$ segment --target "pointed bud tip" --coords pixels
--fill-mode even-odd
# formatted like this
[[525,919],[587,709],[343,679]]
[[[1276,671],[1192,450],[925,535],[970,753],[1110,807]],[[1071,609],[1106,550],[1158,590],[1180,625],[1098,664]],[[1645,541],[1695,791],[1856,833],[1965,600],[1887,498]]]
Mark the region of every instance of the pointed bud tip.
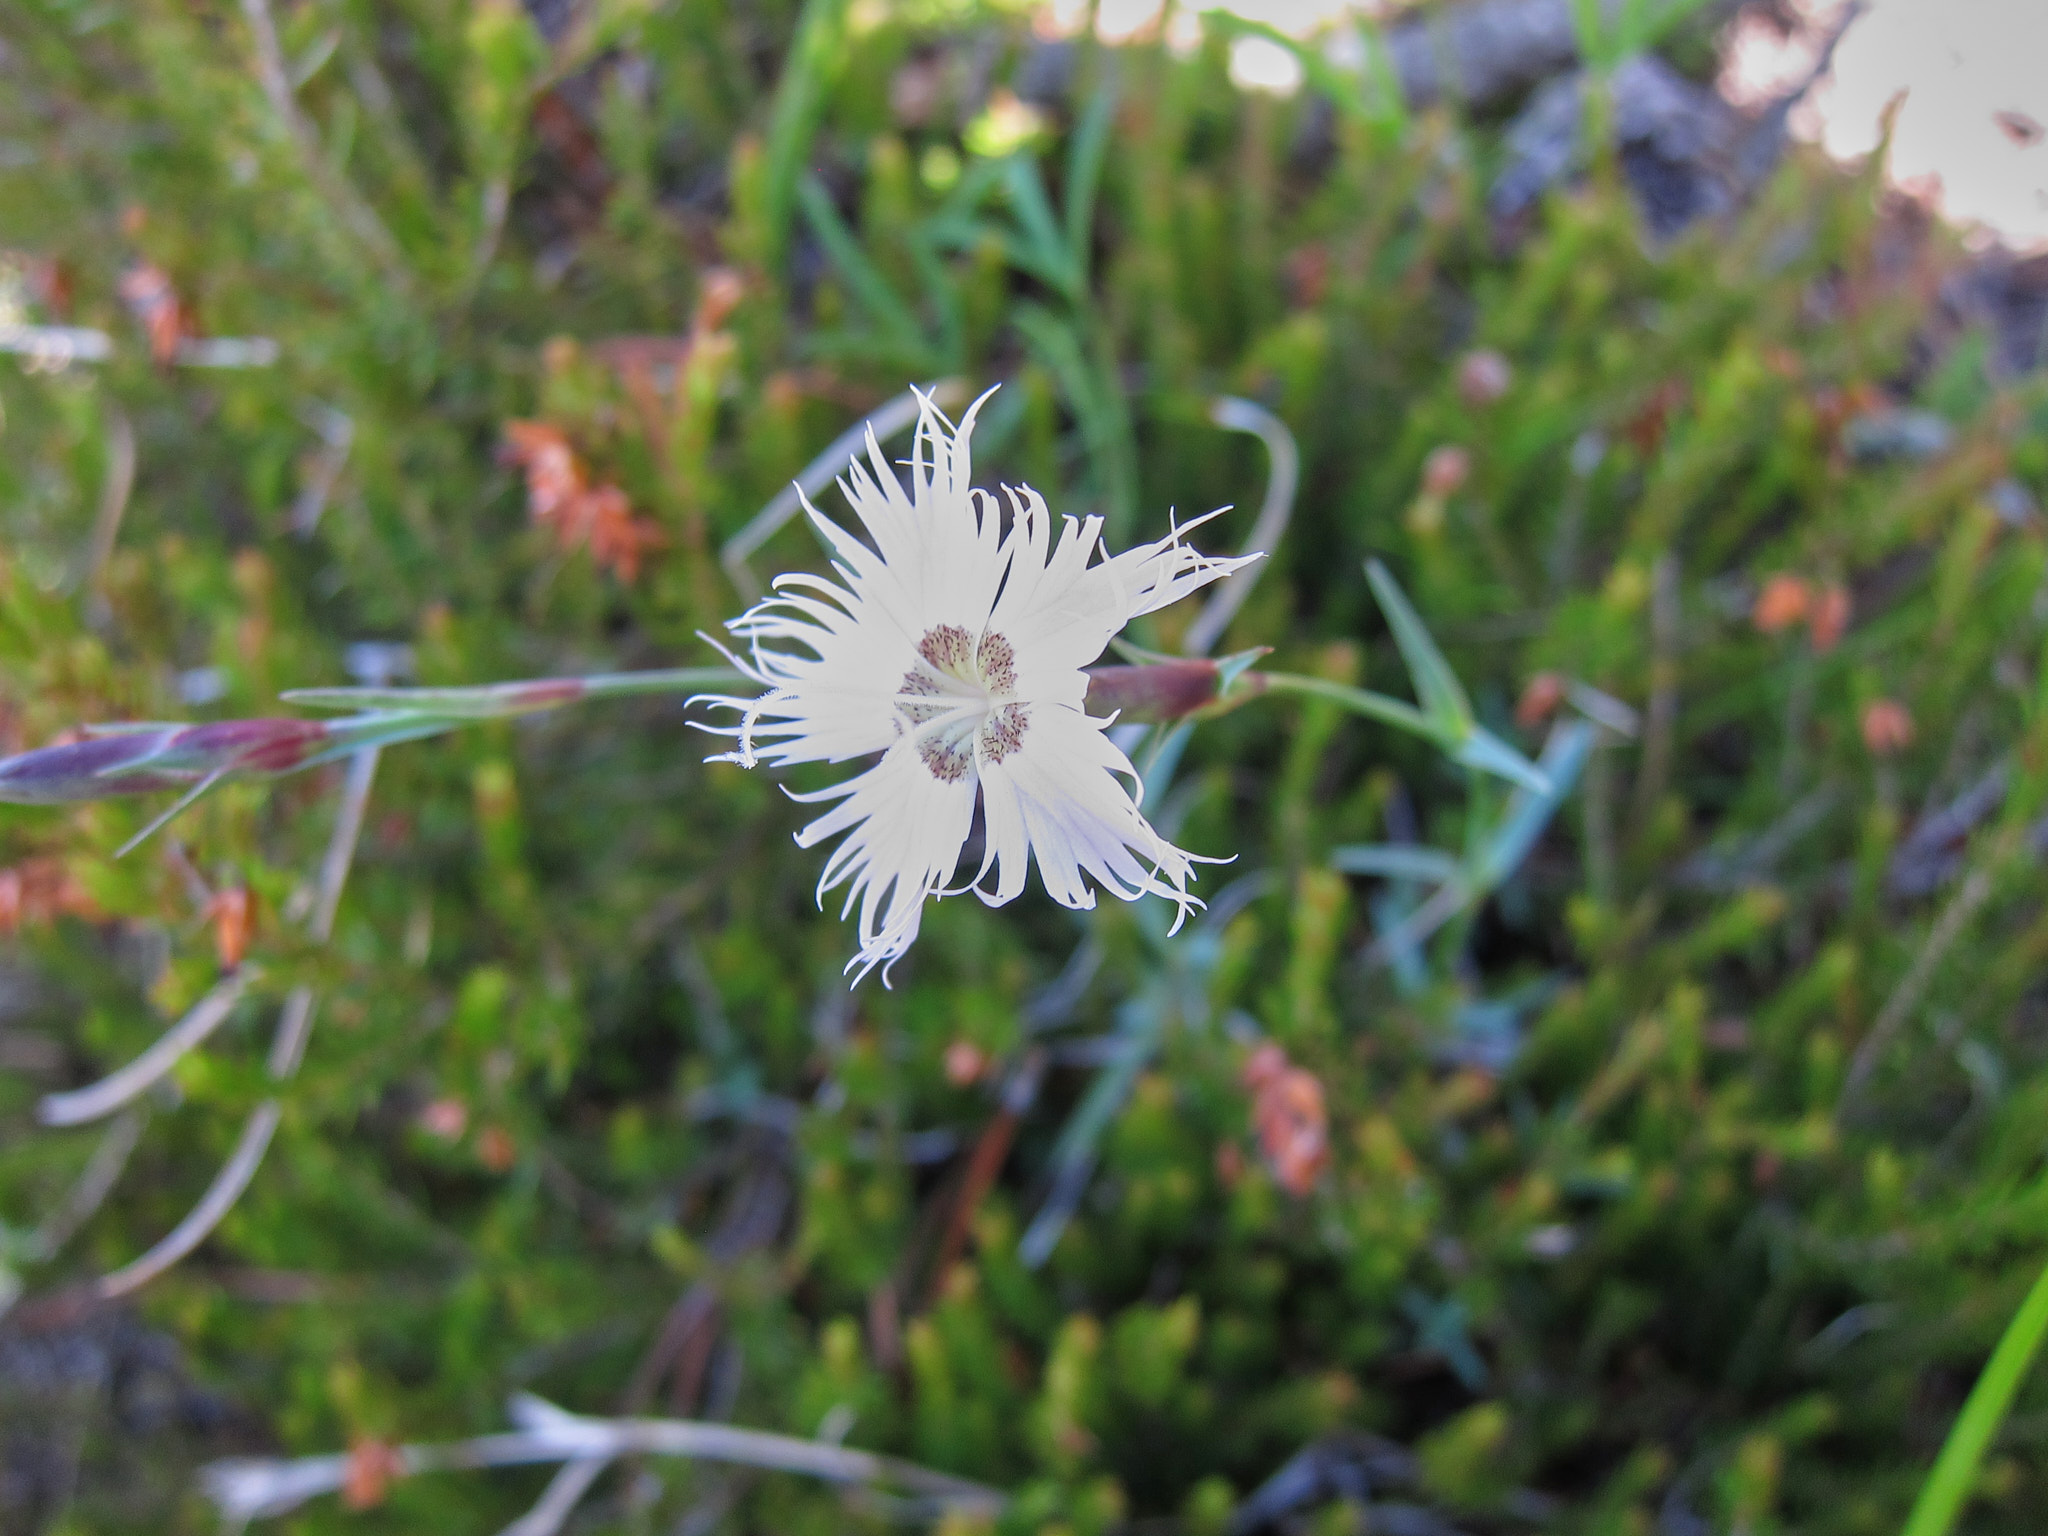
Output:
[[[142,765],[159,750],[172,732],[145,732],[97,738],[39,749],[0,760],[0,801],[22,804],[51,804],[143,792],[168,787],[179,781],[162,773],[143,770]],[[133,764],[135,771],[123,772]]]

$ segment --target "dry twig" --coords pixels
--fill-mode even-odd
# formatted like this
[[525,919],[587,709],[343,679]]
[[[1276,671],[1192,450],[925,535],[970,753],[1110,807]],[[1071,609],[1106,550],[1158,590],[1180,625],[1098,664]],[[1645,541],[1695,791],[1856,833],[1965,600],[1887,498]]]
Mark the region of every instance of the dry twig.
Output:
[[[813,1440],[693,1420],[584,1417],[524,1393],[509,1406],[517,1431],[457,1442],[404,1446],[390,1458],[397,1475],[555,1462],[583,1463],[634,1455],[672,1456],[789,1472],[853,1486],[895,1485],[930,1510],[992,1515],[1003,1509],[1007,1496],[995,1489],[896,1459]],[[204,1490],[227,1520],[246,1521],[284,1514],[321,1495],[339,1490],[347,1478],[351,1457],[344,1453],[289,1460],[235,1458],[214,1462],[201,1471]]]
[[[188,1255],[209,1235],[245,1191],[261,1163],[281,1119],[281,1100],[273,1096],[260,1102],[247,1118],[234,1149],[196,1206],[165,1237],[129,1264],[86,1285],[82,1299],[104,1302],[132,1293]],[[353,756],[336,821],[322,863],[309,926],[313,938],[324,942],[332,933],[342,889],[358,842],[379,752],[370,747]],[[270,1075],[280,1083],[296,1073],[313,1019],[314,993],[303,985],[291,993],[281,1013],[269,1061]],[[183,1050],[169,1052],[164,1071]]]
[[1994,860],[1975,866],[1941,913],[1913,961],[1859,1045],[1851,1061],[1835,1110],[1837,1123],[1848,1119],[1880,1060],[1920,1002],[1939,965],[1994,889]]
[[306,173],[355,238],[374,255],[388,277],[402,290],[410,287],[409,275],[399,246],[373,210],[331,164],[315,130],[298,106],[268,0],[242,0],[242,9],[251,31],[259,84],[272,109],[293,142]]

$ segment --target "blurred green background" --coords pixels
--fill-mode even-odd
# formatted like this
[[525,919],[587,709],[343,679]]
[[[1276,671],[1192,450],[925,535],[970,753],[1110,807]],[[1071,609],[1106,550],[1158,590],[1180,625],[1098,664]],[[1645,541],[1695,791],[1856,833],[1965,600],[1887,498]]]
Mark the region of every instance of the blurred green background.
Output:
[[[700,639],[748,601],[718,551],[837,435],[917,380],[1002,385],[975,440],[978,473],[1108,517],[1118,547],[1227,502],[1204,547],[1236,548],[1267,492],[1273,449],[1211,419],[1220,396],[1257,403],[1301,459],[1293,522],[1219,649],[1273,646],[1273,667],[1408,694],[1364,561],[1385,560],[1498,736],[1582,755],[1541,808],[1328,701],[1272,696],[1194,728],[1153,816],[1199,854],[1211,912],[1173,939],[1152,907],[938,904],[890,990],[840,978],[851,948],[775,777],[717,764],[678,699],[605,702],[386,751],[331,942],[302,923],[344,770],[223,788],[118,862],[162,799],[0,811],[0,1528],[33,1533],[216,1529],[195,1469],[213,1457],[354,1452],[348,1487],[256,1530],[499,1532],[536,1504],[551,1468],[387,1477],[383,1447],[498,1432],[517,1390],[587,1413],[670,1412],[873,1449],[1004,1490],[1004,1512],[937,1516],[947,1532],[1894,1533],[1989,1352],[2048,1253],[2048,927],[2039,863],[2048,839],[2045,301],[1908,202],[1719,105],[1707,87],[1731,7],[1538,5],[1558,55],[1475,76],[1474,11],[1449,4],[1361,31],[1293,96],[1240,91],[1227,68],[1240,23],[1201,17],[1188,47],[1043,36],[1026,7],[956,0],[0,0],[0,746],[20,752],[91,721],[263,716],[288,687],[395,681],[435,685],[715,661]],[[798,1533],[931,1523],[931,1510],[749,1467],[652,1457],[610,1468],[547,1531]],[[269,1093],[269,1031],[296,986],[317,991],[317,1028],[249,1188],[195,1252],[116,1304],[79,1299],[181,1221]],[[238,961],[253,975],[231,1017],[114,1131],[41,1127],[35,1105],[137,1056]],[[2048,1502],[2048,1387],[2025,1388],[1983,1464],[1962,1530],[2035,1533]],[[757,576],[821,563],[795,524],[751,558]],[[1194,604],[1135,636],[1176,648]]]

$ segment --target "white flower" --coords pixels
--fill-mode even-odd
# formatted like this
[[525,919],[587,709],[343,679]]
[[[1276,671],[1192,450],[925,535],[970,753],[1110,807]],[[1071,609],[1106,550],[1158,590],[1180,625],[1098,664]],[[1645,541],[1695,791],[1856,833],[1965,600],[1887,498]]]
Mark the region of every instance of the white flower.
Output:
[[[1178,904],[1177,926],[1197,900],[1186,891],[1195,859],[1159,836],[1138,810],[1136,770],[1105,733],[1110,722],[1084,714],[1085,671],[1131,618],[1159,609],[1254,559],[1207,559],[1180,542],[1184,531],[1111,557],[1101,544],[1101,517],[1065,518],[1056,543],[1046,503],[1029,487],[1003,488],[1008,504],[970,485],[970,437],[979,400],[956,429],[925,399],[913,443],[907,493],[869,433],[870,470],[857,459],[839,485],[867,533],[867,543],[805,505],[841,580],[799,573],[778,577],[774,594],[726,626],[746,647],[734,661],[765,693],[711,701],[743,712],[730,760],[748,767],[881,757],[850,780],[797,800],[837,803],[796,835],[803,848],[843,832],[822,873],[817,895],[847,884],[844,917],[858,907],[858,975],[900,958],[917,936],[924,900],[972,890],[991,906],[1016,898],[1034,854],[1047,892],[1071,909],[1095,905],[1089,879],[1126,901],[1152,892]],[[973,822],[978,793],[987,849],[971,881],[949,886]]]

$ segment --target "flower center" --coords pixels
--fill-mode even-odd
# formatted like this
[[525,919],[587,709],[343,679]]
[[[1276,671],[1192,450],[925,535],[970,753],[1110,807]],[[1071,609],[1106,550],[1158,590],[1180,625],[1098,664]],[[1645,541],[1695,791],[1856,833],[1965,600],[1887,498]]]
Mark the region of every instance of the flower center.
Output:
[[941,625],[928,630],[917,645],[919,660],[902,676],[895,707],[917,741],[919,756],[936,779],[952,784],[968,776],[974,770],[976,749],[988,762],[1000,762],[1018,747],[1029,719],[1026,705],[1012,701],[1016,684],[1015,649],[1003,635],[989,631],[977,638],[961,626]]

